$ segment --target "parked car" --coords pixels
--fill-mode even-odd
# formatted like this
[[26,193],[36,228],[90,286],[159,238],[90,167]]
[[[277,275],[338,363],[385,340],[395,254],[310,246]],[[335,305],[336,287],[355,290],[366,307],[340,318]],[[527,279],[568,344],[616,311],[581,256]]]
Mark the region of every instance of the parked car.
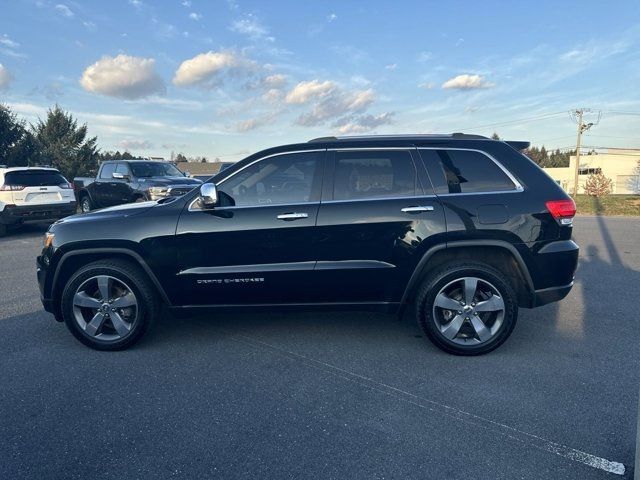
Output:
[[45,167],[5,167],[0,169],[0,236],[5,235],[9,227],[20,225],[26,222],[50,220],[55,220],[76,213],[76,203],[72,188],[70,184],[57,169]]
[[89,347],[104,350],[124,349],[138,341],[156,318],[161,303],[176,311],[222,310],[231,308],[296,307],[364,308],[400,312],[413,303],[423,333],[438,347],[453,354],[474,355],[489,352],[504,342],[515,327],[519,307],[532,308],[564,298],[571,290],[578,259],[578,247],[571,239],[575,204],[559,186],[520,151],[528,142],[501,142],[474,135],[453,134],[432,136],[328,137],[300,144],[275,147],[250,156],[184,196],[155,203],[133,204],[64,219],[48,229],[42,254],[38,258],[38,277],[44,308],[66,325],[74,336]]
[[82,212],[88,212],[94,209],[134,202],[139,202],[183,195],[202,183],[200,180],[188,177],[170,163],[161,161],[133,160],[113,160],[102,162],[96,178],[88,177],[74,177],[74,187],[79,205]]

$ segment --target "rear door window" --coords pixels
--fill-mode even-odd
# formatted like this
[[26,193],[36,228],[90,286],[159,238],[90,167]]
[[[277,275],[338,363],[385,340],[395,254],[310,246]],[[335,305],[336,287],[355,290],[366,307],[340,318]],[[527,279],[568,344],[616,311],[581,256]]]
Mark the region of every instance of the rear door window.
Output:
[[26,170],[22,171],[14,171],[6,173],[4,183],[5,185],[31,187],[42,186],[57,186],[67,184],[66,180],[58,171],[36,170]]
[[333,193],[333,200],[344,200],[386,198],[410,196],[415,196],[417,187],[417,173],[410,152],[406,150],[364,150],[360,151],[336,151],[335,156],[335,167]]

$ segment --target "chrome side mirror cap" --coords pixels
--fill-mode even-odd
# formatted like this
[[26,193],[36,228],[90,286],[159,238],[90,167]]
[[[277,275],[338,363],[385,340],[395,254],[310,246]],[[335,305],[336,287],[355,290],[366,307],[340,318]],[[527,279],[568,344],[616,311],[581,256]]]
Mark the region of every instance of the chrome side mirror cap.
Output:
[[199,201],[201,208],[205,209],[209,209],[214,208],[218,201],[217,190],[215,184],[211,183],[206,183],[200,186],[200,194]]

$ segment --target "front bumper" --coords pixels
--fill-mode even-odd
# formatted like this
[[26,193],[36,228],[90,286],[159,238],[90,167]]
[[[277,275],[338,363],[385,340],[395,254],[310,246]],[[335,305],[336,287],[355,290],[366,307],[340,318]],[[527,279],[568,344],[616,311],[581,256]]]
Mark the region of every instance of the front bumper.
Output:
[[40,299],[45,311],[54,314],[56,321],[62,321],[58,307],[58,306],[53,299],[45,297],[45,283],[47,274],[50,270],[48,268],[43,256],[41,255],[36,258],[36,274],[40,295]]
[[76,201],[66,203],[38,205],[7,205],[0,213],[0,223],[7,225],[17,224],[21,223],[48,220],[56,220],[76,213]]

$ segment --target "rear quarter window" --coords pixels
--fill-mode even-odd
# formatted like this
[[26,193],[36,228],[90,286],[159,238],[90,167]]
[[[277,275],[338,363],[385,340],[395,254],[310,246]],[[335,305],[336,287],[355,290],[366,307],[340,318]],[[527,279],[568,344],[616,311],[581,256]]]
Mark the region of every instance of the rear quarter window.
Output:
[[500,166],[489,157],[482,152],[470,150],[457,150],[449,149],[433,150],[421,149],[420,153],[434,181],[437,185],[436,192],[441,194],[472,193],[482,193],[512,191],[516,190],[516,185]]

